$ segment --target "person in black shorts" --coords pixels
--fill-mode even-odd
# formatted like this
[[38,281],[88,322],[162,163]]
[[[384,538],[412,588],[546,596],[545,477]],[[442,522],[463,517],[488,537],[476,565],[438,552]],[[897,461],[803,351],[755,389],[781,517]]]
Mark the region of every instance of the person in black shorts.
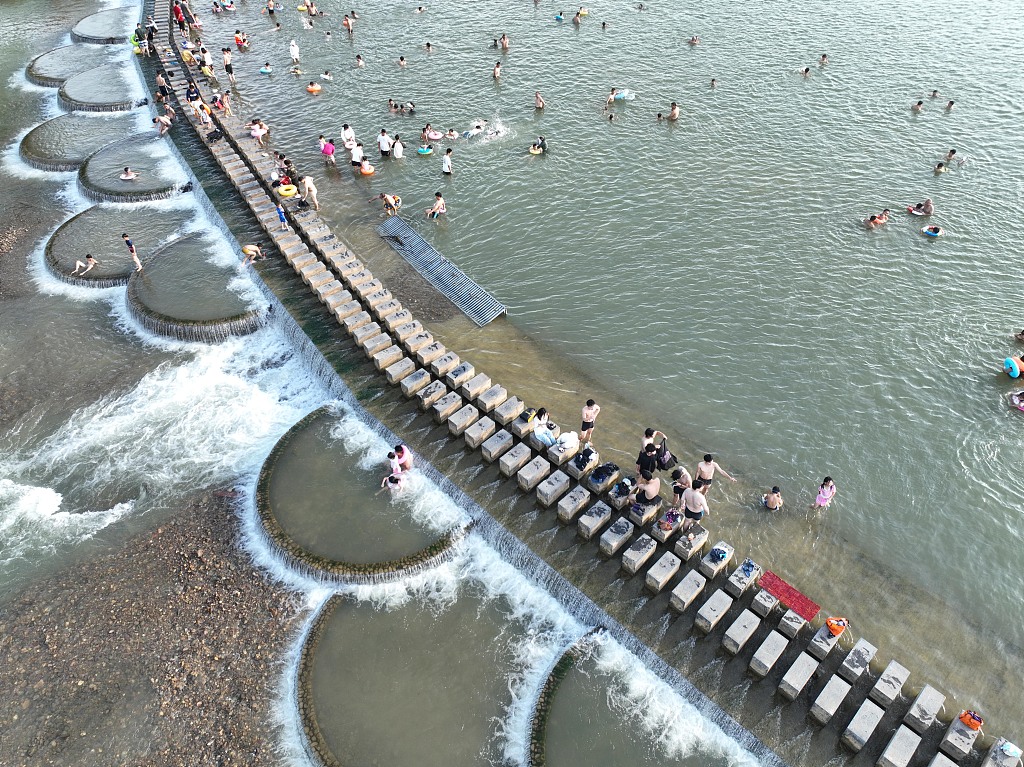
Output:
[[657,447],[652,443],[644,446],[643,450],[639,454],[636,461],[637,473],[641,474],[646,471],[653,473],[657,468]]

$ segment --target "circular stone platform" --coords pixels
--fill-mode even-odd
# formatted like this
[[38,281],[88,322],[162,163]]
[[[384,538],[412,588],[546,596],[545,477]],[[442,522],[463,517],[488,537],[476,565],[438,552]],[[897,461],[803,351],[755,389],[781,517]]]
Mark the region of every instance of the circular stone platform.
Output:
[[146,232],[131,232],[144,268],[142,272],[133,272],[128,285],[128,306],[134,318],[151,332],[187,341],[216,341],[231,335],[242,335],[260,328],[266,319],[266,309],[252,307],[228,285],[238,276],[236,269],[222,266],[210,262],[213,246],[199,233],[174,240],[155,251],[146,248],[142,239]]
[[75,75],[64,82],[58,93],[58,101],[63,108],[69,111],[94,111],[105,112],[130,110],[136,106],[136,85],[130,74],[130,64],[125,62],[112,62],[99,65]]
[[58,87],[73,76],[107,62],[111,51],[79,44],[73,44],[55,49],[40,55],[31,61],[26,70],[26,76],[29,81],[41,86],[50,87]]
[[28,164],[41,170],[54,171],[76,171],[96,149],[116,140],[121,136],[131,133],[135,129],[136,120],[132,115],[100,113],[72,113],[56,117],[37,126],[24,137],[19,148],[22,159]]
[[71,36],[76,42],[98,44],[114,44],[127,42],[139,18],[139,8],[126,6],[106,10],[95,13],[80,20],[71,31]]
[[[73,217],[60,226],[51,236],[46,246],[45,257],[49,270],[64,281],[101,288],[127,284],[134,267],[120,234],[124,232],[133,236],[137,249],[143,258],[171,240],[191,216],[189,212],[141,207],[126,209],[122,207],[94,206]],[[86,275],[71,276],[76,260],[84,260],[85,253],[91,253],[100,263]]]
[[[170,155],[163,138],[151,131],[134,135],[110,144],[91,155],[79,169],[79,184],[85,195],[101,201],[130,202],[164,199],[177,193],[184,178],[177,161]],[[120,180],[125,165],[140,174],[138,178],[128,181]]]
[[282,437],[263,465],[258,485],[257,504],[264,528],[271,538],[293,558],[310,567],[343,576],[365,576],[369,579],[387,580],[386,574],[405,576],[418,569],[430,568],[449,556],[453,542],[462,536],[460,530],[441,536],[413,519],[409,509],[392,502],[388,492],[378,493],[382,472],[359,467],[359,457],[348,452],[343,442],[330,435],[339,415],[324,407],[305,417]]

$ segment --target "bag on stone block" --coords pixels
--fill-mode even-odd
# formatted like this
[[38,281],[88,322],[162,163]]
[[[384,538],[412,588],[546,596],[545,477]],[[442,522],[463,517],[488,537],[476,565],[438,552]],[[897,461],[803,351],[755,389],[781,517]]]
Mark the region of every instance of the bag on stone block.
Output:
[[214,129],[207,134],[206,137],[208,141],[213,142],[217,141],[223,138],[224,134],[220,129]]

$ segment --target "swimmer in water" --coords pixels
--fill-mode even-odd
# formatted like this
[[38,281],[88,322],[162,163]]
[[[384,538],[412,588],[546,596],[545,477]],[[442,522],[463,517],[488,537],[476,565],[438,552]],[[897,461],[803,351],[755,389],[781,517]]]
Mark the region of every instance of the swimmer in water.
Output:
[[710,87],[712,88],[716,88],[717,86],[717,80],[713,77],[710,82]]
[[574,16],[572,20],[572,23],[578,27],[581,23],[581,18],[582,18],[579,12],[577,12]]
[[948,101],[945,107],[945,111],[949,112],[953,110],[954,108],[954,102],[955,101],[952,100]]
[[931,198],[927,198],[927,199],[914,208],[920,208],[923,214],[928,215],[932,215],[934,212],[934,205]]
[[618,89],[613,87],[610,92],[610,93],[606,99],[606,107],[611,104],[615,101],[618,94]]
[[806,78],[810,77],[811,73],[810,67],[806,67],[808,68],[804,68],[801,72],[801,75]]
[[432,44],[428,41],[427,43],[426,41],[424,48],[427,53],[432,53],[433,49]]
[[329,71],[330,70],[326,70],[321,76],[321,79],[327,81],[333,81],[333,77]]
[[939,175],[943,173],[947,172],[947,167],[943,162],[939,162],[935,167],[934,172],[935,175]]
[[330,43],[332,39],[331,35],[331,31],[327,30],[325,34],[325,41],[329,43]]
[[422,6],[418,6],[415,10],[415,13],[422,13],[426,11],[426,8]]
[[454,128],[449,128],[445,134],[444,138],[451,140],[455,140],[458,138],[458,134]]
[[670,109],[667,118],[668,120],[673,121],[677,120],[679,116],[679,108],[676,102],[671,102]]
[[945,162],[951,162],[960,159],[956,156],[957,154],[957,149],[950,149],[944,157]]
[[875,228],[883,224],[885,222],[880,221],[877,215],[873,214],[869,218],[864,221],[865,225],[869,228]]
[[496,38],[492,40],[492,45],[489,47],[496,49],[499,47],[498,40]]
[[354,10],[352,10],[349,15],[353,19],[358,19],[359,17],[358,13]]
[[911,107],[911,111],[915,113],[919,113],[923,111],[924,102],[920,100]]
[[641,3],[636,6],[637,11],[643,11],[647,10],[647,7],[642,3]]
[[663,113],[657,113],[656,116],[656,121],[659,122],[663,121],[664,117]]
[[405,56],[400,56],[397,63],[400,68],[405,68],[407,65],[407,63],[404,57]]
[[74,275],[78,274],[79,269],[84,269],[81,273],[83,275],[100,263],[99,261],[94,258],[91,254],[86,254],[85,258],[85,262],[78,260],[75,261],[75,268],[71,274]]
[[365,62],[361,55],[357,54],[356,56],[355,63],[356,67],[359,68],[365,67]]
[[609,114],[608,116],[608,120],[609,122],[613,122],[615,118],[615,115],[613,114]]
[[545,109],[545,102],[539,91],[535,91],[535,109]]
[[127,167],[124,167],[123,172],[120,176],[120,179],[127,181],[134,180],[138,178],[139,174]]
[[883,224],[888,222],[891,213],[890,209],[884,209],[877,217],[878,221]]
[[930,97],[931,98],[938,98],[940,94],[938,90],[936,89],[931,92]]
[[354,25],[352,20],[348,14],[345,14],[342,21],[342,27],[351,35],[354,31]]
[[824,66],[828,64],[829,60],[827,54],[823,53],[819,59],[819,66]]
[[604,31],[607,29],[607,23],[603,21],[602,20],[601,26],[601,30]]
[[492,72],[492,77],[496,80],[500,80],[501,74],[501,62],[499,61],[495,63]]
[[501,49],[508,52],[510,45],[510,40],[507,34],[503,33],[498,41]]
[[697,45],[701,43],[701,40],[699,36],[695,35],[689,39],[688,44],[693,45]]
[[446,204],[441,193],[442,192],[435,192],[435,202],[431,208],[426,209],[425,214],[426,217],[432,219],[436,219],[441,215],[446,213]]
[[394,101],[394,100],[389,98],[388,103],[388,109],[390,113],[394,114],[398,112],[401,106]]

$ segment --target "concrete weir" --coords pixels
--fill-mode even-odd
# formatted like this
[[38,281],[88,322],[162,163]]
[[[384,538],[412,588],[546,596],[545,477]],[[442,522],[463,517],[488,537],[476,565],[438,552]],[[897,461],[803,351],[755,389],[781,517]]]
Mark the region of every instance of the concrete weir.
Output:
[[[724,641],[737,660],[809,713],[815,721],[828,723],[820,733],[838,746],[870,692],[872,705],[885,711],[897,706],[904,681],[891,673],[884,685],[872,669],[873,647],[864,641],[839,661],[844,644],[821,636],[813,654],[807,651],[806,617],[778,608],[778,597],[762,592],[757,583],[761,568],[756,565],[735,578],[734,548],[722,539],[713,546],[726,556],[711,558],[707,552],[708,530],[691,528],[689,535],[653,536],[654,519],[632,523],[622,498],[608,495],[619,474],[591,482],[592,467],[575,476],[529,442],[533,424],[519,417],[526,404],[511,391],[493,391],[496,384],[485,373],[433,338],[337,237],[325,241],[326,224],[313,211],[300,211],[292,201],[284,201],[288,228],[281,232],[274,206],[277,201],[269,182],[274,163],[254,148],[245,126],[237,119],[214,115],[226,140],[206,145],[298,276],[327,307],[324,285],[346,300],[324,309],[338,321],[332,332],[351,337],[353,353],[362,351],[368,359],[395,346],[402,356],[389,353],[380,380],[416,400],[463,449],[480,452],[481,461],[499,464],[489,469],[508,490],[536,494],[542,508],[558,506],[549,516],[552,525],[575,522],[581,544],[608,557],[619,557],[622,569],[644,575],[642,585],[651,584],[647,598],[683,614],[697,605],[694,625],[714,642]],[[780,764],[778,757],[700,694],[678,672],[500,526],[445,477],[435,473],[436,482],[471,508],[481,534],[515,564],[521,565],[575,615],[586,615],[591,626],[599,623],[658,674],[710,716],[764,764]],[[937,738],[924,738],[892,714],[872,723],[870,707],[844,744],[862,739],[871,758],[894,767],[935,754]],[[163,53],[165,67],[188,71],[171,53]],[[184,91],[184,78],[178,77],[170,84],[180,100]],[[211,92],[193,72],[206,96]],[[208,130],[194,125],[202,139]],[[572,495],[580,487],[590,496]],[[664,557],[671,552],[679,564]]]

